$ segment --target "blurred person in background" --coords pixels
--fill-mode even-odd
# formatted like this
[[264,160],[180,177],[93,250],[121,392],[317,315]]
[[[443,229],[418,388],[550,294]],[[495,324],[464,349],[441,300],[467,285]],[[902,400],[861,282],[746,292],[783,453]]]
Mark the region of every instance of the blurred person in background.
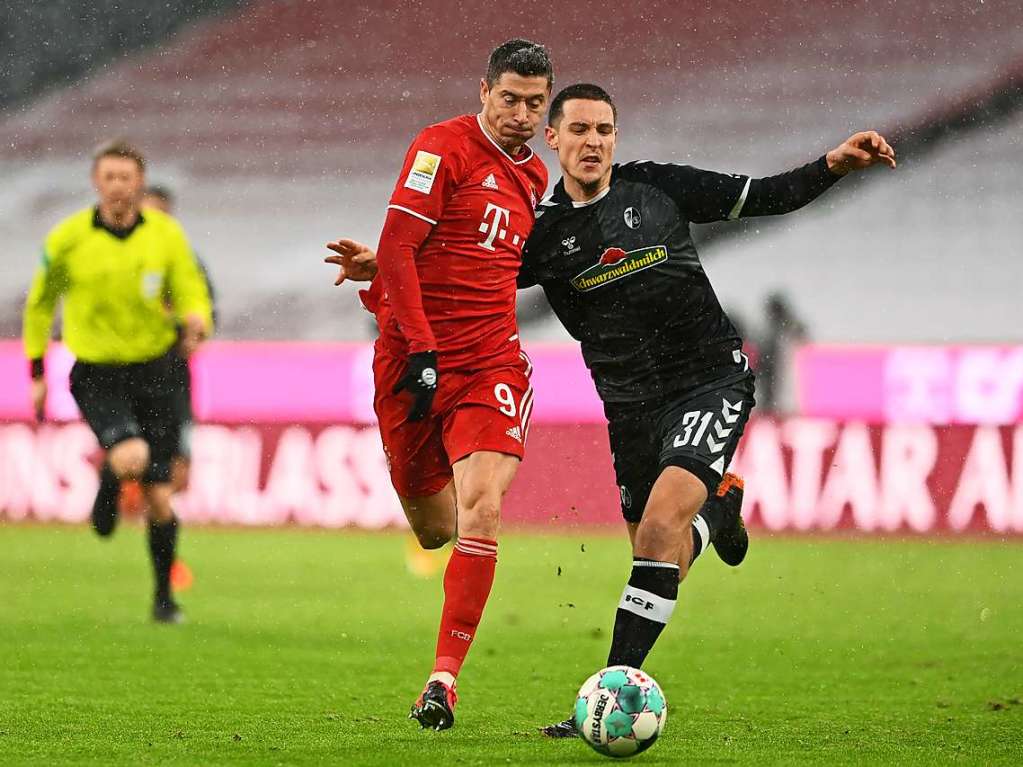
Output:
[[106,455],[92,512],[92,524],[99,536],[110,536],[116,524],[117,501],[122,479],[140,480],[147,504],[149,550],[155,578],[152,618],[161,623],[181,622],[182,614],[171,593],[170,572],[177,546],[179,525],[172,508],[171,461],[178,447],[178,398],[174,368],[175,344],[189,356],[212,328],[210,298],[185,234],[175,220],[156,209],[141,211],[140,203],[145,183],[145,158],[137,148],[119,139],[103,145],[94,152],[91,176],[99,201],[59,222],[46,237],[40,262],[29,290],[23,318],[23,341],[32,379],[32,405],[40,420],[45,413],[46,391],[44,360],[58,301],[62,301],[62,337],[76,360],[70,374],[71,394]]
[[759,347],[753,339],[748,331],[748,327],[744,317],[733,307],[729,307],[725,309],[725,313],[731,320],[738,336],[743,340],[742,351],[748,358],[751,369],[756,373],[758,372]]
[[[179,438],[178,448],[172,461],[171,480],[174,493],[183,492],[188,487],[191,459],[191,443],[194,421],[192,397],[192,379],[189,364],[189,347],[183,342],[185,338],[185,327],[179,324],[178,331],[180,341],[172,358],[172,373],[178,402]],[[156,210],[170,216],[174,214],[175,194],[165,185],[150,185],[144,192],[141,203],[142,210]],[[193,253],[196,263],[205,282],[211,305],[211,315],[214,328],[217,322],[216,295],[208,268],[198,254]],[[168,307],[173,308],[169,300]]]
[[805,323],[799,318],[787,297],[779,292],[769,294],[765,302],[766,326],[758,347],[759,353],[754,365],[758,380],[758,404],[766,414],[779,414],[793,412],[796,402],[793,352],[795,347],[809,338]]

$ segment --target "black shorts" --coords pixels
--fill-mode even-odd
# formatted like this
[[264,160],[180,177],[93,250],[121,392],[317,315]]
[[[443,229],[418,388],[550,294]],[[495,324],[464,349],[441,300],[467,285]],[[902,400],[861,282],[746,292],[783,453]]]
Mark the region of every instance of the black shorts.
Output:
[[119,365],[105,365],[82,362],[75,362],[70,375],[71,392],[83,416],[103,448],[108,450],[126,439],[141,437],[147,442],[150,452],[150,464],[142,480],[147,484],[169,482],[171,459],[178,451],[179,437],[178,405],[170,359],[172,352],[147,362]]
[[680,392],[656,402],[610,403],[605,405],[617,483],[620,491],[622,514],[628,522],[639,522],[654,483],[667,466],[677,466],[692,473],[705,483],[709,494],[714,492],[729,465],[755,402],[753,376],[747,373],[739,377],[730,377],[690,391]]

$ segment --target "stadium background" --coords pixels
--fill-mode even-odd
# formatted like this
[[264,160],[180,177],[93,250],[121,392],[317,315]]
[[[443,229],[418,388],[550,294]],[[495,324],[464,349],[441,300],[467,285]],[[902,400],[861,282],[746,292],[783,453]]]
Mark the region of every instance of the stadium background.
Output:
[[[405,145],[422,124],[476,109],[476,83],[492,46],[518,34],[549,45],[561,85],[586,79],[607,85],[621,108],[620,160],[647,158],[764,175],[805,163],[861,127],[881,130],[897,148],[900,168],[854,176],[796,215],[698,229],[702,258],[721,299],[747,329],[752,349],[783,370],[783,397],[753,420],[736,464],[747,478],[746,518],[755,529],[750,557],[735,571],[702,559],[683,586],[679,610],[648,661],[673,707],[666,735],[642,760],[655,764],[1019,764],[1023,761],[1020,544],[1023,533],[1023,195],[1023,3],[986,1],[541,3],[176,0],[8,0],[0,6],[0,760],[0,764],[578,764],[599,759],[578,744],[544,742],[534,728],[563,716],[578,684],[604,661],[614,604],[629,567],[600,409],[576,351],[535,293],[520,295],[522,334],[535,362],[536,405],[528,455],[508,499],[499,573],[484,625],[460,683],[459,726],[433,739],[402,720],[433,649],[441,588],[412,551],[386,475],[368,399],[369,318],[322,260],[324,242],[344,234],[373,243]],[[116,134],[135,140],[150,157],[150,180],[174,188],[180,217],[218,287],[219,332],[194,361],[197,427],[191,489],[176,500],[185,523],[181,551],[195,582],[182,596],[187,626],[146,626],[147,582],[140,520],[126,520],[114,538],[98,542],[86,522],[96,482],[94,441],[66,391],[67,351],[53,345],[47,424],[31,421],[26,367],[18,340],[22,303],[44,234],[59,218],[88,203],[91,147]],[[766,325],[765,302],[781,294],[808,333]]]
[[[374,448],[364,354],[373,330],[350,285],[332,290],[322,244],[342,234],[374,243],[399,159],[417,126],[475,108],[475,81],[494,41],[518,34],[541,39],[554,53],[559,84],[591,79],[609,87],[622,112],[618,159],[649,158],[764,176],[810,160],[858,128],[881,129],[899,151],[899,171],[858,175],[797,216],[699,228],[701,253],[721,299],[755,340],[764,334],[765,298],[781,293],[795,310],[815,346],[778,351],[787,385],[776,416],[754,423],[737,465],[751,477],[748,517],[775,529],[833,528],[1023,532],[1023,457],[1019,452],[1023,391],[1021,219],[1018,187],[1023,129],[1023,38],[1019,3],[900,2],[862,3],[746,2],[737,10],[706,4],[647,3],[628,12],[586,2],[549,25],[550,9],[542,4],[443,3],[193,2],[7,3],[0,101],[0,234],[6,247],[0,289],[0,334],[17,338],[23,299],[42,238],[53,222],[89,201],[89,150],[103,138],[122,134],[141,144],[151,159],[150,181],[168,184],[179,194],[178,213],[218,287],[218,337],[197,360],[199,429],[192,492],[178,503],[185,518],[248,523],[401,524]],[[615,523],[615,500],[599,409],[566,335],[534,290],[519,299],[526,347],[538,355],[536,420],[529,459],[510,499],[509,519],[537,523],[571,510],[581,523]],[[1,346],[0,506],[9,518],[83,520],[91,497],[90,442],[65,391],[66,355],[51,360],[53,426],[30,426],[23,366],[15,341]],[[545,476],[559,465],[559,483]]]

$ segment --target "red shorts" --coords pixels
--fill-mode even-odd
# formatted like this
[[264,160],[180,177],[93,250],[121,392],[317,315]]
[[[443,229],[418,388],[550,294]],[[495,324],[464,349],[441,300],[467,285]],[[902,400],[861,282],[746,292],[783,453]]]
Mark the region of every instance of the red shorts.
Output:
[[412,399],[408,392],[392,393],[395,384],[404,373],[406,361],[378,349],[374,356],[375,408],[392,483],[399,495],[405,497],[421,497],[439,493],[453,477],[452,464],[476,451],[494,451],[522,458],[532,407],[533,392],[529,382],[532,365],[524,354],[518,364],[477,371],[440,370],[437,392],[429,415],[420,422],[408,422],[407,417]]

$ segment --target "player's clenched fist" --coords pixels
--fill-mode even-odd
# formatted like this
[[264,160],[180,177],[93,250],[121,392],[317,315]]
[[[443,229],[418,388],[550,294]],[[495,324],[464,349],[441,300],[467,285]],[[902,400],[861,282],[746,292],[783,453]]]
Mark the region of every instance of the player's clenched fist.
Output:
[[408,417],[408,421],[419,421],[424,419],[430,411],[437,388],[438,377],[436,352],[429,351],[410,354],[405,373],[393,388],[393,393],[397,394],[403,390],[411,393],[413,398]]

